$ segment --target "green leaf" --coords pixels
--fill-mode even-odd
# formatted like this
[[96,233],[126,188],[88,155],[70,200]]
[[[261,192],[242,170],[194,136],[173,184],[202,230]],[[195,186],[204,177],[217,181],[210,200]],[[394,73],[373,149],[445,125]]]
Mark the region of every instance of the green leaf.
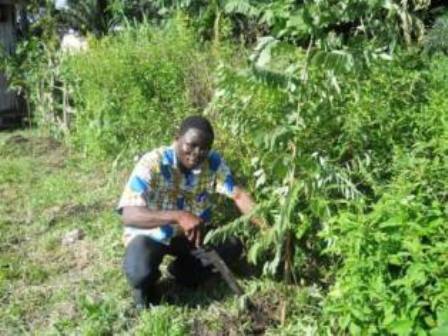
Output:
[[444,324],[448,324],[448,307],[444,309],[437,312],[437,319],[439,322],[440,323]]
[[411,334],[413,325],[413,321],[406,319],[401,319],[403,320],[398,320],[390,324],[389,328],[389,331],[395,334],[402,336]]
[[442,325],[432,330],[431,331],[431,336],[444,336],[448,335],[448,323],[443,325]]
[[431,330],[431,336],[444,336],[448,335],[448,307],[444,309],[437,312],[437,320],[438,326],[435,328]]
[[396,216],[391,218],[390,218],[384,222],[383,222],[379,224],[379,228],[385,228],[401,226],[403,223],[403,219],[400,217]]
[[350,328],[349,326],[350,334],[353,335],[360,335],[361,333],[361,329],[358,325],[353,322],[351,323],[350,324]]

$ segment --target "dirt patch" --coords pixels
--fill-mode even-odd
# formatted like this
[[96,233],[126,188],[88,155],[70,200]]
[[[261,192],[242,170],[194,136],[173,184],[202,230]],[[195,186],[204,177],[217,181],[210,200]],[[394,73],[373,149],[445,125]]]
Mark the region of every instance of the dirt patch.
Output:
[[[208,309],[212,311],[214,321],[206,320],[199,318],[194,318],[191,326],[190,335],[195,336],[227,336],[246,335],[250,335],[248,325],[248,321],[243,316],[239,316],[237,313],[233,313],[226,309],[215,306],[212,306]],[[215,321],[218,321],[218,325]]]
[[1,149],[2,155],[45,156],[47,161],[50,165],[58,166],[64,160],[66,149],[60,142],[53,138],[49,137],[25,137],[21,135],[13,135],[6,139]]
[[5,141],[5,145],[9,147],[11,146],[24,144],[29,142],[29,139],[24,137],[21,135],[15,135],[10,137]]
[[74,320],[78,315],[75,304],[71,302],[61,302],[56,304],[53,310],[52,314],[53,316],[51,320],[56,320],[64,318],[64,319],[69,320]]
[[75,216],[79,216],[87,214],[103,209],[106,206],[98,202],[99,203],[87,204],[89,205],[81,204],[68,204],[58,205],[45,209],[43,214],[46,219],[49,226],[52,226],[61,221],[67,218]]
[[53,138],[49,137],[36,137],[28,138],[21,135],[13,135],[5,140],[4,147],[11,149],[22,150],[26,150],[33,149],[37,153],[43,153],[51,151],[61,147],[61,143]]
[[267,329],[279,325],[284,318],[285,305],[284,302],[279,302],[268,297],[260,297],[252,300],[248,306],[236,314],[231,314],[228,310],[220,309],[217,314],[216,319],[219,320],[222,327],[219,331],[213,329],[206,322],[199,319],[194,319],[191,328],[191,335],[198,336],[225,336],[248,335],[264,335]]
[[77,242],[66,248],[67,253],[67,257],[66,262],[72,270],[80,271],[86,268],[92,264],[95,259],[96,261],[97,254],[95,249],[90,242],[86,241],[77,241]]

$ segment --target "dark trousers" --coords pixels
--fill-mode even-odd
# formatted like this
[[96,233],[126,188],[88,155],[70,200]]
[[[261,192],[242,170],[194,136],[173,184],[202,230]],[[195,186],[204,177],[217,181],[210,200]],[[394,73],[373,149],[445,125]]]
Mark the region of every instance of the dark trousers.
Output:
[[[164,256],[168,254],[175,256],[176,258],[168,267],[169,272],[175,277],[178,282],[187,286],[195,286],[208,277],[211,273],[211,268],[202,266],[200,260],[191,255],[194,246],[183,236],[174,237],[168,246],[157,242],[146,236],[140,235],[133,238],[128,245],[126,249],[123,265],[123,269],[129,283],[134,290],[135,299],[137,304],[147,304],[150,302],[154,303],[158,300],[155,296],[154,286],[161,274],[159,268]],[[213,247],[226,263],[230,264],[236,261],[241,257],[242,251],[242,244],[238,239],[234,238],[219,245]]]

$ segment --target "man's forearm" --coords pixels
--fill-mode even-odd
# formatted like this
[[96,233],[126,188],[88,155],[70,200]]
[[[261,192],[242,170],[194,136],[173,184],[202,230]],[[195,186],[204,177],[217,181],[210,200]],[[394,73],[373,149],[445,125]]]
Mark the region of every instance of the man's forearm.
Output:
[[248,192],[239,187],[236,187],[236,193],[235,191],[234,201],[241,213],[246,214],[247,214],[252,211],[255,205],[255,203],[252,199]]
[[138,207],[133,206],[129,207],[123,207],[122,220],[124,225],[130,225],[141,228],[155,228],[164,225],[168,223],[178,223],[178,219],[181,211],[167,211],[151,210],[145,207]]
[[[237,187],[237,189],[234,197],[234,201],[241,213],[245,214],[249,214],[254,208],[256,204],[255,203],[249,193],[241,188]],[[264,220],[258,217],[252,217],[251,222],[256,225],[261,229],[266,229],[266,224]]]

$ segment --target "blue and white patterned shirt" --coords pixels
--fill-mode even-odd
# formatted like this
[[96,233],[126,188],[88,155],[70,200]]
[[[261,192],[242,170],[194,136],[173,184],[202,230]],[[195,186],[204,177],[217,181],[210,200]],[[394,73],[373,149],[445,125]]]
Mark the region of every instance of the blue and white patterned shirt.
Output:
[[[118,206],[119,210],[127,206],[145,206],[153,210],[186,210],[200,217],[206,222],[210,221],[211,215],[210,194],[217,192],[232,198],[234,194],[234,181],[230,170],[218,152],[211,150],[206,160],[197,168],[186,173],[182,172],[179,168],[175,150],[173,146],[159,148],[144,154],[136,165],[126,185]],[[156,228],[148,229],[125,227],[124,240],[127,244],[136,234],[144,234],[161,243],[169,244],[171,238],[182,232],[176,223],[165,223],[167,224]]]

